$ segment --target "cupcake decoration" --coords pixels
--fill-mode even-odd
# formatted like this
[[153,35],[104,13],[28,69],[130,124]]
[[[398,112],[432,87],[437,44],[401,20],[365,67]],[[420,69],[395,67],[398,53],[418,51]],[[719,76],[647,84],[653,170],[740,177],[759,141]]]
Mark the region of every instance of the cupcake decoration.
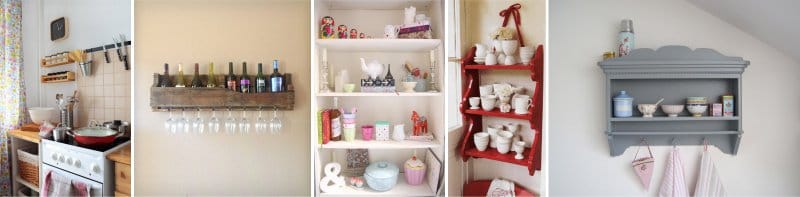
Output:
[[416,152],[410,159],[405,162],[404,166],[404,170],[407,182],[411,185],[418,185],[422,184],[426,174],[426,165],[421,160],[417,159]]

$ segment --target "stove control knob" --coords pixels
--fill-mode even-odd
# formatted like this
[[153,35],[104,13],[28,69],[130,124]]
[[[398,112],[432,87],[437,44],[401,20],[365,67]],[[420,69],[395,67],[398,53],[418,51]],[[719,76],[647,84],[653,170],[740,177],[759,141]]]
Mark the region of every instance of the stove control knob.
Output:
[[66,163],[69,165],[73,165],[73,159],[70,157],[66,157]]
[[100,167],[97,163],[93,163],[91,166],[91,171],[98,174],[102,173],[99,171],[101,171]]
[[56,153],[52,153],[51,156],[52,160],[57,161],[58,159],[58,154]]
[[59,155],[59,161],[63,163],[64,161],[65,163],[65,156],[63,155]]
[[81,167],[81,163],[80,160],[78,160],[76,159],[73,164],[73,166],[77,167],[75,168],[80,168]]

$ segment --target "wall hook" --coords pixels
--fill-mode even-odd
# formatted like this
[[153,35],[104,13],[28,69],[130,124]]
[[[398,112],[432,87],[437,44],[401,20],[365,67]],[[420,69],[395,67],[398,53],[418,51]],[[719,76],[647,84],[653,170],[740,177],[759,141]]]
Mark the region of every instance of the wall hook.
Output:
[[678,144],[678,139],[675,137],[673,137],[672,142],[673,147],[676,147]]

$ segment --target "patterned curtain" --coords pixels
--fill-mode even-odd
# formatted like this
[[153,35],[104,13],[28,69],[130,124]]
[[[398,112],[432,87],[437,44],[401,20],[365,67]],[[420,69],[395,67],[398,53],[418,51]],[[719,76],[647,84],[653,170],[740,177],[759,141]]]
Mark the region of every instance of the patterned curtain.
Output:
[[5,196],[11,195],[11,171],[9,157],[9,142],[8,131],[18,128],[23,121],[27,119],[25,105],[25,94],[23,80],[23,74],[21,40],[21,0],[0,0],[0,36],[0,68],[0,195]]

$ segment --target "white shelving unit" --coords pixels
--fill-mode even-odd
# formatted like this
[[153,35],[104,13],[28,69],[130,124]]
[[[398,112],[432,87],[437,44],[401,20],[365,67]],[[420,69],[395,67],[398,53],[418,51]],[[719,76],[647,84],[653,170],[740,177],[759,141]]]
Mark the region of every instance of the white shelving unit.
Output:
[[[442,194],[444,177],[442,175],[444,163],[445,111],[443,86],[444,70],[444,52],[441,38],[444,33],[444,0],[315,0],[312,9],[314,15],[311,19],[312,58],[311,75],[312,79],[311,111],[310,118],[317,123],[320,110],[332,108],[334,99],[338,99],[339,107],[344,109],[357,108],[356,133],[356,140],[351,142],[339,141],[332,141],[326,144],[320,144],[319,128],[317,124],[312,124],[311,131],[313,188],[316,196],[376,196],[380,195],[401,196],[436,196]],[[359,58],[364,58],[368,61],[376,60],[383,64],[390,64],[391,73],[398,82],[397,88],[407,73],[402,65],[407,63],[425,72],[430,72],[430,50],[436,51],[436,70],[433,76],[440,92],[399,92],[381,93],[361,92],[359,87],[352,93],[338,92],[320,93],[319,83],[323,49],[327,50],[327,57],[331,90],[335,90],[333,80],[338,72],[345,70],[349,73],[348,83],[358,84],[363,75]],[[347,149],[369,149],[370,162],[387,161],[395,164],[401,168],[396,187],[386,192],[378,192],[371,190],[366,185],[364,189],[346,188],[333,192],[323,193],[319,188],[320,180],[324,175],[322,168],[328,163],[337,162],[346,167],[346,153]],[[377,121],[388,121],[392,124],[404,124],[408,136],[413,127],[410,118],[413,111],[428,117],[428,130],[436,138],[430,142],[406,140],[401,142],[393,141],[361,141],[360,126],[368,124],[373,124]],[[383,39],[383,32],[385,25],[397,25],[402,23],[403,9],[409,6],[415,6],[418,14],[425,14],[430,17],[434,39]],[[432,166],[429,156],[438,157],[438,180],[427,179],[423,184],[413,186],[406,183],[403,172],[403,162],[411,157],[414,153],[427,164],[429,174]],[[334,18],[336,27],[341,24],[347,25],[348,29],[355,28],[373,38],[369,39],[319,39],[319,20],[326,15]]]

